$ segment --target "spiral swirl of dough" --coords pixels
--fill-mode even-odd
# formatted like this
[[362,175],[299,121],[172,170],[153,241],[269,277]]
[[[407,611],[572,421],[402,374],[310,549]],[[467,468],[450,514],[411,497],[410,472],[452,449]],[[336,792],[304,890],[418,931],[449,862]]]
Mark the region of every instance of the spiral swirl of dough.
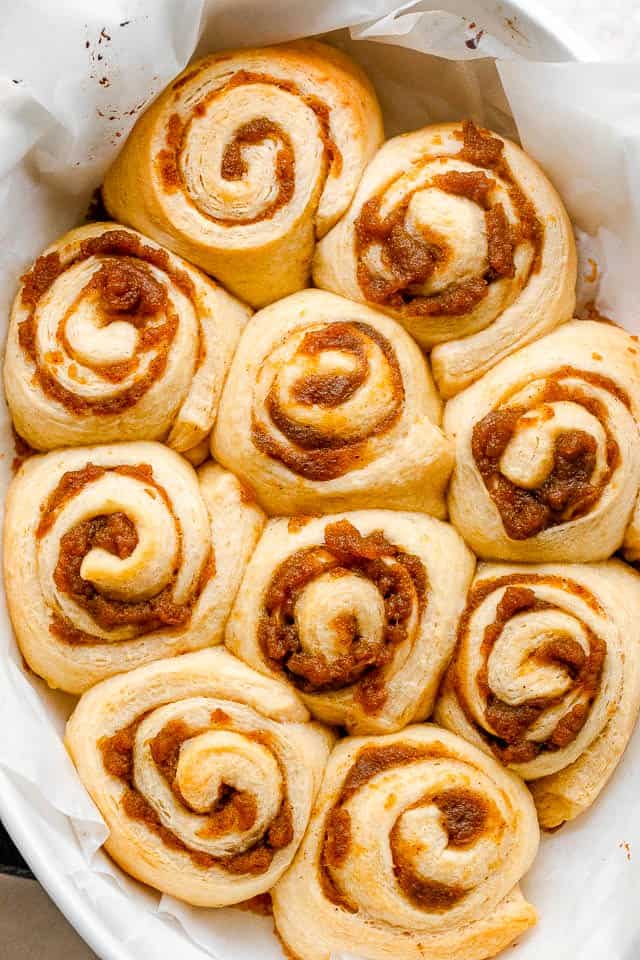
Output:
[[640,390],[640,349],[627,333],[609,324],[575,320],[504,361],[447,405],[444,419],[445,431],[456,443],[456,465],[449,490],[450,519],[478,555],[486,559],[577,562],[606,559],[621,546],[640,484]]
[[382,121],[374,92],[364,74],[342,52],[311,40],[289,45],[214,54],[188,67],[146,112],[135,127],[104,181],[104,199],[108,210],[117,219],[132,224],[220,279],[231,291],[254,306],[262,306],[306,286],[316,236],[321,236],[338,220],[351,201],[365,165],[382,141]]
[[431,358],[435,380],[443,396],[452,396],[518,347],[541,336],[572,315],[576,274],[575,247],[569,219],[557,194],[535,162],[512,143],[467,121],[461,124],[434,125],[387,141],[367,168],[348,213],[317,247],[313,269],[315,285],[375,306],[399,320],[422,346],[435,347]]
[[6,506],[4,537],[5,581],[10,614],[18,642],[28,665],[51,685],[77,694],[104,677],[154,660],[219,642],[239,582],[263,523],[263,517],[234,476],[209,462],[198,473],[176,453],[155,442],[137,442],[63,450],[28,459],[11,485]]
[[275,924],[284,943],[300,960],[325,960],[344,951],[371,960],[401,957],[411,960],[478,960],[494,956],[536,921],[536,915],[519,890],[518,883],[536,857],[539,835],[533,802],[522,782],[491,758],[453,734],[431,725],[422,725],[386,737],[348,739],[334,747],[307,834],[292,865],[272,893]]
[[156,662],[99,683],[82,697],[67,725],[66,743],[81,779],[106,821],[111,833],[104,847],[122,868],[141,881],[197,906],[222,906],[243,901],[268,890],[288,866],[304,833],[332,740],[331,734],[318,725],[306,723],[308,715],[294,695],[282,684],[257,674],[219,647]]
[[275,519],[269,522],[250,562],[227,626],[225,642],[230,650],[260,672],[286,679],[295,686],[314,717],[358,733],[389,732],[417,719],[425,719],[432,710],[439,681],[453,651],[458,620],[474,569],[474,559],[450,525],[424,515],[373,509],[320,518]]
[[125,440],[167,439],[169,445],[182,453],[197,445],[212,428],[224,379],[240,334],[251,312],[200,272],[145,237],[114,223],[96,223],[70,231],[46,250],[25,274],[13,305],[5,362],[5,384],[8,403],[18,433],[37,449]]
[[269,513],[292,514],[380,506],[424,511],[442,517],[445,513],[444,491],[453,463],[453,447],[439,429],[440,403],[423,356],[402,327],[382,314],[323,291],[307,289],[258,312],[242,338],[225,385],[212,446],[215,457],[249,484]]
[[594,801],[616,767],[633,729],[640,703],[640,576],[618,560],[598,564],[546,565],[481,564],[469,595],[466,611],[461,617],[457,650],[436,708],[437,721],[494,754],[519,775],[529,780],[543,827],[554,827],[578,815]]

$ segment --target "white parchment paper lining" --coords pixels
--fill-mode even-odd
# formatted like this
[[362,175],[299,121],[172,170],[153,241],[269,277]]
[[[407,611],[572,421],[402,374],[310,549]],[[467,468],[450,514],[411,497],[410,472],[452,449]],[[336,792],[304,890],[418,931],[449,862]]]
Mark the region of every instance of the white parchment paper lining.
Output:
[[[540,48],[516,20],[499,14],[500,5],[457,2],[397,4],[397,0],[131,0],[101,2],[24,0],[4,7],[0,46],[0,305],[2,334],[19,275],[48,242],[82,219],[92,192],[140,112],[196,52],[332,32],[328,39],[348,50],[367,69],[381,98],[388,136],[435,121],[469,117],[506,135],[517,136],[544,167],[565,200],[576,227],[581,253],[579,304],[596,299],[599,309],[636,333],[640,331],[640,69],[634,64],[531,62]],[[159,896],[128,879],[98,850],[107,833],[103,822],[80,784],[62,745],[61,735],[74,698],[51,691],[24,670],[3,605],[0,616],[0,765],[19,785],[28,816],[46,829],[52,858],[104,918],[116,914],[125,957],[160,957],[163,944],[182,942],[180,959],[210,955],[222,960],[276,960],[282,956],[268,920],[235,910],[206,911]],[[538,860],[522,886],[540,913],[540,923],[509,955],[520,960],[575,960],[638,960],[640,946],[640,806],[640,736],[637,732],[619,769],[595,808],[553,837],[544,837]],[[2,496],[10,479],[13,446],[5,408],[0,419],[0,483]],[[70,818],[74,832],[59,830],[60,812]]]

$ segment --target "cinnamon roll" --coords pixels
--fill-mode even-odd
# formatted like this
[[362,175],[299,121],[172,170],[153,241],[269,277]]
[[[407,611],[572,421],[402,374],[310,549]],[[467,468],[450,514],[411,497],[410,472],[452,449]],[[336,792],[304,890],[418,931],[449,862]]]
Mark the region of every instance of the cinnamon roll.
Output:
[[132,224],[220,279],[231,291],[255,306],[262,306],[307,285],[315,239],[325,234],[349,206],[364,168],[383,139],[381,114],[373,89],[360,69],[340,51],[313,40],[280,46],[215,53],[187,67],[136,124],[123,149],[106,176],[103,191],[106,207],[116,219]]
[[424,511],[441,517],[445,515],[444,491],[453,465],[453,446],[439,428],[440,402],[423,355],[405,331],[391,319],[368,308],[320,290],[308,290],[293,295],[259,312],[247,327],[237,351],[224,390],[212,446],[215,457],[249,484],[268,513],[280,514],[329,512],[360,507],[385,507]]
[[282,684],[257,674],[219,647],[159,661],[100,683],[82,697],[67,725],[66,744],[81,779],[111,831],[104,847],[116,862],[133,877],[189,903],[200,906],[217,907],[241,902],[268,890],[288,866],[303,836],[332,741],[331,733],[315,724],[306,723],[308,715],[295,696]]
[[445,407],[444,429],[456,443],[456,464],[449,491],[449,508],[452,521],[479,557],[530,561],[593,561],[607,558],[621,546],[640,484],[640,362],[640,347],[626,332],[610,324],[575,320],[504,361]]
[[431,713],[440,678],[452,655],[458,619],[474,569],[474,559],[452,526],[424,515],[371,509],[321,518],[276,519],[269,521],[248,566],[226,629],[225,643],[232,652],[261,672],[290,681],[314,716],[328,723],[346,727],[350,733],[390,732]]
[[614,560],[598,564],[542,565],[481,564],[478,569],[459,628],[458,647],[436,708],[436,720],[492,754],[529,782],[543,828],[554,828],[578,815],[593,803],[618,764],[634,727],[640,703],[640,575],[620,561]]
[[469,122],[433,125],[388,141],[369,164],[347,214],[317,247],[312,272],[316,285],[377,307],[399,320],[423,347],[435,347],[431,357],[435,380],[443,396],[452,396],[517,348],[541,336],[571,317],[575,301],[576,253],[570,222],[558,195],[535,162],[511,142]]
[[533,803],[524,783],[491,758],[448,731],[423,724],[386,737],[348,739],[338,744],[331,754],[309,829],[292,865],[272,891],[275,924],[286,949],[300,960],[329,960],[333,956],[353,955],[371,960],[401,957],[405,960],[480,960],[494,956],[536,922],[536,913],[517,886],[537,853],[539,835]]
[[214,464],[205,464],[197,474],[181,456],[155,442],[137,442],[62,450],[28,459],[11,484],[6,505],[4,528],[4,576],[10,615],[19,645],[27,664],[51,686],[78,694],[102,678],[153,661],[220,642],[233,599],[263,523],[263,515],[234,476]]
[[169,446],[185,452],[205,438],[213,424],[224,379],[241,331],[251,312],[200,272],[145,237],[114,223],[94,223],[68,232],[42,254],[23,276],[12,310],[4,368],[7,401],[18,433],[33,447],[42,451],[62,446],[140,439],[167,439]]

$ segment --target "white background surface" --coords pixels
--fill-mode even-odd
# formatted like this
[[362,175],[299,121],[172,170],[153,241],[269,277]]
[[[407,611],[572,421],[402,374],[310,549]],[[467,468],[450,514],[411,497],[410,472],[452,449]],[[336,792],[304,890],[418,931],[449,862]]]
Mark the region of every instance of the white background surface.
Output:
[[[80,942],[48,901],[46,895],[31,881],[3,877],[0,892],[0,954],[3,960],[40,960],[46,956],[47,960],[79,960],[94,956]],[[576,34],[582,35],[593,47],[601,60],[640,59],[640,4],[634,0],[536,0],[529,0],[528,6],[540,12],[546,7],[557,18],[566,20]],[[12,3],[16,0],[0,0],[0,14],[4,3]]]

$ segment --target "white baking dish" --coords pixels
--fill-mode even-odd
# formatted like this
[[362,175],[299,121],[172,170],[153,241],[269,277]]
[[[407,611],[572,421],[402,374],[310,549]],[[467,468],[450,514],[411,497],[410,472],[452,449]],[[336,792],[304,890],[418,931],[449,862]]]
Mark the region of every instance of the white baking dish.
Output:
[[[169,956],[187,960],[203,960],[207,955],[192,943],[176,925],[151,914],[145,915],[141,930],[134,940],[123,942],[122,933],[126,926],[127,896],[105,877],[96,903],[78,889],[71,877],[62,873],[50,841],[50,827],[39,811],[37,795],[25,784],[20,784],[0,767],[0,817],[36,876],[71,923],[102,960],[158,960]],[[459,13],[466,10],[480,28],[486,25],[506,44],[532,60],[573,60],[595,58],[587,45],[550,14],[539,9],[534,2],[473,2],[442,3]],[[257,0],[236,0],[225,4],[210,3],[210,8],[224,6],[227,21],[231,10],[245,26],[260,21],[267,3],[260,4]],[[70,821],[59,812],[47,809],[48,822],[54,821],[63,840],[71,844],[77,843]],[[369,0],[360,4],[360,8],[371,13],[371,19],[398,5],[390,0]],[[283,24],[287,20],[282,8],[301,10],[307,5],[324,6],[323,0],[291,0],[278,5]],[[3,736],[20,736],[5,724]],[[174,0],[174,13],[180,13],[181,0]],[[251,32],[245,32],[244,42],[251,43]],[[220,960],[232,960],[233,951]],[[171,3],[163,3],[165,13]],[[46,955],[47,947],[44,943],[42,956]],[[336,7],[326,0],[326,7]]]

